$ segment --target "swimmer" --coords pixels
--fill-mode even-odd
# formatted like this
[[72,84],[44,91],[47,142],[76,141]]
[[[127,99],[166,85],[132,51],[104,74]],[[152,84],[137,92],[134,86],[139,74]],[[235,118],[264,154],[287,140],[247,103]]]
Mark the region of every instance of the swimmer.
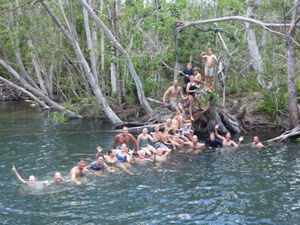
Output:
[[68,182],[62,177],[61,173],[57,172],[55,172],[53,179],[47,182],[46,185],[48,186],[54,184],[59,184],[63,182]]
[[108,165],[104,162],[104,158],[103,156],[99,156],[97,160],[97,161],[92,162],[88,167],[90,169],[96,171],[103,170],[108,167],[106,166]]
[[150,159],[145,157],[146,153],[146,151],[144,150],[139,150],[138,153],[138,157],[135,158],[135,162],[142,163],[151,161],[150,162],[154,161]]
[[155,150],[155,148],[148,143],[149,138],[153,143],[153,138],[148,134],[148,130],[147,128],[143,128],[142,132],[143,133],[139,135],[137,139],[137,150],[144,150],[147,155],[151,155]]
[[201,148],[205,147],[205,144],[203,143],[199,143],[198,141],[198,137],[195,135],[192,136],[192,140],[191,142],[187,142],[184,144],[188,144],[192,149],[193,150],[201,149]]
[[211,148],[216,148],[221,147],[223,146],[222,142],[221,142],[218,140],[216,140],[215,133],[213,132],[211,132],[209,137],[205,142],[205,146]]
[[110,150],[106,153],[108,154],[103,156],[105,160],[105,163],[109,165],[113,165],[113,164],[117,163],[116,154],[116,150],[114,149]]
[[262,144],[262,141],[261,143],[258,137],[259,136],[254,136],[253,139],[253,143],[252,141],[251,147],[257,148],[261,148],[266,147],[266,146]]
[[126,163],[126,162],[130,163],[132,158],[128,152],[128,148],[126,144],[125,143],[121,145],[121,150],[116,153],[116,158],[118,163]]
[[154,156],[154,161],[157,162],[162,162],[166,161],[168,155],[170,154],[171,150],[169,149],[162,148],[158,148],[155,153]]
[[222,140],[223,147],[239,147],[241,143],[244,139],[243,136],[239,137],[239,142],[237,143],[232,140],[231,139],[231,133],[229,132],[227,132],[225,137],[222,136],[218,134],[218,131],[217,131],[219,127],[219,124],[216,124],[215,127],[215,133],[218,138]]
[[129,152],[128,153],[128,148],[126,144],[125,143],[121,145],[121,150],[117,151],[116,156],[117,161],[117,165],[127,173],[132,175],[134,174],[130,172],[131,166],[130,164],[132,160],[131,154],[132,156],[133,151]]
[[136,139],[133,135],[128,132],[128,129],[125,125],[122,130],[122,133],[117,135],[116,136],[113,143],[113,149],[120,150],[120,146],[123,144],[126,144],[126,146],[129,146],[131,140],[132,143],[133,141],[134,146],[134,150],[136,150],[137,141]]
[[83,159],[79,159],[76,167],[73,167],[70,172],[69,176],[71,180],[72,181],[76,183],[77,184],[81,184],[81,183],[77,178],[90,171],[85,167],[85,160]]
[[[12,170],[12,171],[20,182],[26,184],[33,184],[37,183],[37,180],[35,176],[31,175],[29,177],[28,181],[24,180],[17,171],[15,167],[13,165]],[[39,183],[41,183],[40,181]]]

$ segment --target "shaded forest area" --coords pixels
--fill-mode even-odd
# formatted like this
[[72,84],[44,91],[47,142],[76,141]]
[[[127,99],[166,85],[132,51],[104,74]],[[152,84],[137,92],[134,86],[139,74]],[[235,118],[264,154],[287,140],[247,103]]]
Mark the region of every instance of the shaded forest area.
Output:
[[216,106],[237,116],[243,115],[244,122],[253,126],[257,125],[274,127],[293,128],[299,124],[300,70],[297,56],[300,46],[299,36],[300,0],[245,0],[135,0],[59,0],[55,1],[41,0],[0,0],[1,5],[0,28],[0,81],[24,94],[43,108],[60,112],[65,117],[73,118],[92,117],[105,117],[115,124],[134,119],[138,117],[148,121],[164,109],[150,102],[148,98],[160,100],[164,92],[172,83],[174,79],[182,80],[178,72],[184,69],[187,62],[192,62],[194,67],[199,67],[204,76],[204,64],[199,54],[211,46],[218,58],[215,75],[215,102]]

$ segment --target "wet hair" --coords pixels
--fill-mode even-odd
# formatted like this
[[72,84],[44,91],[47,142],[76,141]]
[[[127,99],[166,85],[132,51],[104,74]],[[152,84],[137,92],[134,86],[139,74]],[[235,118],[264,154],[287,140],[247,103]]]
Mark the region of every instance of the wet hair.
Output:
[[108,150],[107,154],[110,155],[112,154],[112,150]]
[[85,161],[85,159],[84,158],[80,158],[78,161],[78,162]]

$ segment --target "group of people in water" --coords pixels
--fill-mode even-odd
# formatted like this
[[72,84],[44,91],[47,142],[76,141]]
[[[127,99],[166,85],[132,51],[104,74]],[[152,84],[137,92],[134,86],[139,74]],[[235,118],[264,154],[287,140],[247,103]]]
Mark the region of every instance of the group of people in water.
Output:
[[[231,134],[228,132],[225,137],[218,134],[219,125],[216,123],[215,131],[210,133],[208,139],[202,143],[198,141],[198,137],[194,135],[190,122],[185,120],[180,106],[172,118],[167,120],[165,124],[155,124],[152,131],[149,135],[147,128],[143,128],[142,133],[136,138],[131,134],[129,132],[127,127],[123,127],[122,132],[114,137],[113,148],[104,155],[102,147],[98,146],[96,154],[96,160],[87,165],[85,159],[79,159],[76,166],[71,169],[69,175],[69,179],[64,179],[60,172],[55,172],[54,176],[51,180],[45,181],[37,181],[36,177],[32,175],[27,180],[23,179],[14,166],[12,167],[12,171],[20,182],[28,185],[42,184],[42,186],[47,186],[66,182],[70,182],[79,185],[83,182],[79,178],[86,173],[94,172],[96,175],[100,175],[103,171],[114,172],[121,169],[130,174],[132,174],[130,171],[131,166],[135,163],[157,162],[160,163],[166,161],[169,154],[173,151],[180,149],[184,149],[184,145],[189,147],[185,149],[187,152],[200,153],[204,147],[222,149],[226,148],[239,147],[244,137],[240,137],[237,143],[231,139]],[[258,148],[264,147],[257,136],[255,136],[250,146]],[[131,143],[133,147],[133,150],[128,149]]]
[[[182,72],[184,85],[184,88],[179,87],[176,79],[172,86],[168,88],[163,97],[163,103],[166,104],[166,98],[169,94],[169,107],[175,111],[172,118],[167,119],[164,124],[157,124],[153,126],[153,132],[148,133],[148,128],[143,128],[141,133],[136,138],[130,133],[128,127],[123,127],[121,133],[115,136],[112,148],[104,155],[102,147],[98,146],[96,154],[96,160],[87,165],[85,159],[79,159],[77,165],[70,170],[68,179],[63,178],[60,172],[55,172],[53,179],[46,181],[38,182],[35,176],[31,175],[28,180],[24,180],[13,165],[12,171],[21,183],[31,184],[35,184],[39,183],[47,186],[64,182],[72,182],[76,184],[82,184],[80,177],[84,174],[92,172],[99,174],[105,170],[113,172],[121,169],[130,174],[130,167],[135,163],[158,162],[164,162],[169,154],[173,151],[180,149],[184,149],[184,145],[189,147],[184,151],[196,153],[201,152],[203,148],[217,148],[219,149],[239,147],[244,138],[239,136],[238,142],[232,141],[230,131],[224,137],[218,133],[219,125],[215,124],[215,130],[210,132],[209,136],[205,142],[199,142],[197,137],[192,130],[192,123],[194,119],[192,113],[192,108],[194,103],[199,101],[196,92],[200,84],[205,83],[205,91],[213,91],[212,85],[213,67],[217,59],[210,48],[206,53],[202,52],[199,56],[206,59],[205,70],[205,82],[204,83],[198,68],[192,69],[191,63],[187,63],[187,68]],[[188,99],[190,119],[188,119],[183,107],[179,100],[180,95],[184,99]],[[258,148],[264,147],[257,136],[255,136],[250,146]],[[132,145],[132,150],[128,149]]]

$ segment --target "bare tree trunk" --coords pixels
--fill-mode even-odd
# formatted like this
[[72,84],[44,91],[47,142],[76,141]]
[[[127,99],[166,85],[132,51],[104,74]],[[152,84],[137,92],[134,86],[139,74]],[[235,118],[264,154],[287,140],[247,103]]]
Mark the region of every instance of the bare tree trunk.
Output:
[[290,129],[294,128],[295,127],[299,124],[299,115],[297,103],[297,98],[295,84],[295,53],[294,42],[291,40],[295,38],[296,32],[296,25],[297,23],[300,19],[300,0],[294,0],[294,5],[295,9],[294,10],[290,28],[287,35],[286,39],[287,53],[287,70],[288,74],[287,75],[288,91],[288,95],[289,117],[289,125]]
[[41,106],[43,109],[47,109],[50,107],[48,106],[43,102],[31,93],[22,87],[19,86],[2,77],[3,76],[0,76],[0,80],[4,82],[13,88],[14,88],[20,91],[26,95]]
[[152,115],[153,111],[148,102],[144,94],[143,87],[141,82],[137,74],[130,56],[115,38],[111,32],[102,21],[95,13],[89,5],[88,5],[83,1],[85,0],[77,0],[79,3],[85,7],[89,14],[92,18],[107,36],[108,37],[115,47],[119,49],[120,53],[124,55],[126,59],[128,68],[135,82],[137,90],[139,101],[143,108],[144,108],[148,115]]
[[[257,79],[259,83],[262,88],[266,88],[266,85],[262,77],[263,69],[263,63],[262,58],[259,51],[257,43],[256,38],[255,32],[250,23],[246,23],[246,29],[247,27],[246,33],[247,35],[248,49],[251,57],[253,68],[255,72]],[[247,8],[247,17],[251,18],[253,15],[253,10],[254,10],[252,5],[250,5],[249,0],[246,0]],[[260,5],[261,4],[261,0],[256,0],[256,5]]]
[[[105,63],[105,52],[104,37],[104,33],[101,29],[101,35],[100,46],[101,50],[100,54],[101,62],[101,84],[103,88],[106,85],[104,73]],[[103,0],[100,0],[100,12],[102,15],[103,11]]]
[[67,110],[63,107],[50,99],[40,91],[34,88],[25,81],[15,70],[2,60],[0,58],[0,65],[1,65],[6,69],[7,69],[9,73],[23,85],[25,89],[26,89],[30,92],[37,97],[41,98],[44,101],[50,106],[52,107],[56,110],[60,112],[66,112],[69,117],[74,118],[82,118],[81,116],[69,110]]
[[91,67],[94,77],[96,83],[99,84],[98,78],[97,65],[97,61],[95,55],[95,51],[97,51],[97,49],[94,49],[94,47],[92,41],[91,28],[90,30],[89,18],[88,14],[84,7],[83,8],[83,12],[85,28],[86,33],[87,43],[88,48],[90,57]]
[[[98,85],[95,80],[90,68],[87,62],[84,57],[82,52],[77,41],[69,28],[69,30],[66,30],[62,25],[55,14],[52,11],[49,6],[45,1],[41,1],[40,3],[41,3],[51,17],[54,23],[62,32],[65,36],[70,42],[76,54],[78,61],[80,62],[83,69],[88,79],[90,85],[98,101],[102,107],[106,115],[113,124],[121,123],[122,122],[119,118],[110,107],[103,96],[101,91]],[[63,15],[66,21],[66,18],[64,14],[63,8],[61,8]],[[84,1],[83,3],[91,9]]]
[[45,95],[47,95],[47,91],[45,87],[44,81],[42,77],[40,66],[37,60],[37,58],[34,52],[34,49],[31,38],[29,38],[28,43],[29,48],[33,49],[32,50],[32,61],[35,71],[38,81],[40,87],[42,91]]

